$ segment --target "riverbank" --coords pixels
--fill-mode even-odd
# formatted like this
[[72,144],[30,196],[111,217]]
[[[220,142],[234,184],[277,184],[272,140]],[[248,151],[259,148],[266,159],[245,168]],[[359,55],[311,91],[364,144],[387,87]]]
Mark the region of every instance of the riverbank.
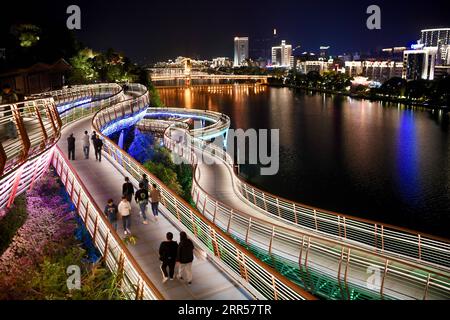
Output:
[[297,86],[286,84],[264,84],[270,87],[281,88],[289,88],[302,90],[320,93],[323,93],[350,97],[355,99],[366,100],[372,102],[381,102],[400,103],[412,107],[419,107],[434,110],[438,109],[446,112],[450,112],[450,108],[447,106],[440,106],[430,105],[426,103],[413,101],[406,99],[392,97],[380,96],[370,96],[362,94],[357,94],[344,91],[340,91],[324,89],[316,88],[301,86]]

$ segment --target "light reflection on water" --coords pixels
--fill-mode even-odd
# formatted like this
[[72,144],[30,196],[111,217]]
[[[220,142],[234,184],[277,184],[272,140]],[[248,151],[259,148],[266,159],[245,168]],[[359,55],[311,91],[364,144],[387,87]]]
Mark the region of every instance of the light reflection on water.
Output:
[[262,189],[287,198],[326,209],[414,229],[450,238],[450,163],[449,116],[443,112],[409,108],[396,104],[363,101],[344,97],[309,93],[283,88],[272,88],[250,85],[219,85],[176,89],[172,88],[160,89],[162,101],[169,107],[185,107],[218,111],[230,115],[233,128],[280,129],[280,172],[275,176],[258,176],[259,170],[254,166],[244,166],[240,169],[244,177]]

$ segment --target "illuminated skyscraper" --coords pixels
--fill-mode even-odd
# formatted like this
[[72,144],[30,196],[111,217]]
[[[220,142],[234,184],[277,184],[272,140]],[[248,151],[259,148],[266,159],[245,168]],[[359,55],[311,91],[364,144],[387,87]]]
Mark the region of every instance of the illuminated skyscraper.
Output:
[[234,40],[234,66],[236,67],[241,66],[244,61],[249,58],[249,38],[247,37],[235,37]]
[[426,47],[437,47],[438,49],[436,65],[450,65],[450,28],[438,28],[436,29],[426,29],[421,31],[421,43]]
[[279,46],[272,47],[272,65],[274,66],[287,67],[291,67],[292,45],[286,44],[286,40],[282,40],[281,45]]

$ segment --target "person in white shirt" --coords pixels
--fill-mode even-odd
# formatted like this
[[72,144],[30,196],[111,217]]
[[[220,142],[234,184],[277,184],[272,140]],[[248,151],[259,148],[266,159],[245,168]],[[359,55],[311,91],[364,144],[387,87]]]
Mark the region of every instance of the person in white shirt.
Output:
[[89,135],[87,131],[85,131],[85,134],[82,139],[83,141],[83,150],[85,157],[85,159],[89,159],[90,143],[90,139]]
[[124,234],[127,235],[127,234],[131,234],[130,230],[129,230],[131,222],[131,212],[132,208],[130,203],[125,196],[122,196],[122,200],[119,204],[118,207],[118,211],[122,218]]

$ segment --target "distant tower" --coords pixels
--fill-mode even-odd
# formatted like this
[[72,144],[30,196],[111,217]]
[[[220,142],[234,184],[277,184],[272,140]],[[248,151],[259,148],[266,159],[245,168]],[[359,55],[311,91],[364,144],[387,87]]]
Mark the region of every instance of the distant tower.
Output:
[[234,67],[236,67],[241,66],[244,61],[249,58],[249,38],[247,37],[235,37],[234,40]]

